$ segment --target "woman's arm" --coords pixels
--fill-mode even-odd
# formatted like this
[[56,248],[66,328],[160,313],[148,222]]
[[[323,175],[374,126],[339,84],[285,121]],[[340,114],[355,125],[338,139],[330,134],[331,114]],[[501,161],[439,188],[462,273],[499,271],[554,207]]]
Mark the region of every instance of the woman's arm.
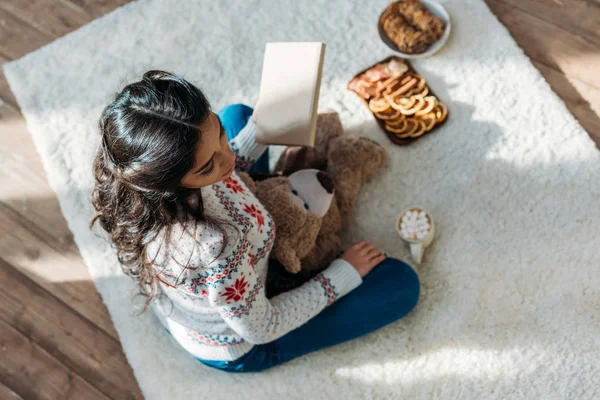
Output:
[[231,148],[237,154],[236,163],[236,170],[241,171],[248,171],[252,166],[265,151],[269,146],[261,144],[255,142],[256,134],[256,126],[251,117],[245,127],[241,130],[237,136],[230,141]]
[[[148,255],[158,265],[162,265],[160,278],[188,300],[187,310],[193,312],[197,305],[199,313],[206,312],[206,307],[210,306],[216,309],[227,324],[243,338],[250,343],[265,343],[276,339],[302,325],[320,312],[326,307],[361,284],[362,280],[360,273],[347,261],[340,259],[336,260],[324,271],[298,288],[267,299],[265,292],[265,283],[256,271],[254,266],[259,259],[256,249],[243,238],[234,241],[235,232],[230,232],[231,236],[225,248],[221,253],[222,235],[212,227],[200,223],[194,228],[182,227],[178,224],[171,230],[171,246],[163,246],[153,242],[148,251]],[[189,266],[181,270],[179,266]]]
[[[250,265],[242,261],[237,266],[237,272],[228,279],[224,279],[217,284],[206,286],[210,304],[218,309],[220,314],[229,326],[248,342],[256,344],[271,342],[302,325],[322,311],[326,307],[361,284],[362,279],[356,269],[343,260],[337,259],[327,269],[300,287],[269,299],[266,298],[264,283]],[[231,259],[227,259],[222,265],[230,265]]]

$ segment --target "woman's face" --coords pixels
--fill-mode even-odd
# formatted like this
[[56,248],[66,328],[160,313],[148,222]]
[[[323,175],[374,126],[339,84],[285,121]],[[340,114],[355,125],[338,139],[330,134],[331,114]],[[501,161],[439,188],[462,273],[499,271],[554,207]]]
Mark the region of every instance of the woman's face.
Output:
[[235,155],[231,149],[224,129],[219,119],[216,114],[212,113],[206,121],[200,128],[201,136],[196,147],[194,167],[186,173],[181,182],[182,187],[191,189],[204,187],[223,180],[231,176],[234,170],[235,164]]

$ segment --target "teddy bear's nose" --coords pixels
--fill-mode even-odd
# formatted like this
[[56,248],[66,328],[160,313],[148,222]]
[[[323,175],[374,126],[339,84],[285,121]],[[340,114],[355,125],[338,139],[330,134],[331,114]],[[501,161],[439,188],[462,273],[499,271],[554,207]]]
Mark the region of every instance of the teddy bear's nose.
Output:
[[320,170],[317,174],[317,178],[319,182],[325,190],[329,193],[333,193],[334,189],[334,185],[332,180],[328,174]]

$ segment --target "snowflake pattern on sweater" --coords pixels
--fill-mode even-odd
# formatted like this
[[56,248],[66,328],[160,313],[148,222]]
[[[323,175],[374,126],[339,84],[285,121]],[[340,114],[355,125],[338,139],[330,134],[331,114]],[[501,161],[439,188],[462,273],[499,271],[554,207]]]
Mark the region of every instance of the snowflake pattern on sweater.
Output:
[[[333,302],[360,284],[362,280],[354,268],[342,260],[337,260],[327,269],[297,289],[266,299],[265,288],[268,258],[276,236],[276,229],[271,216],[234,172],[232,177],[201,190],[203,206],[206,214],[224,223],[220,230],[207,224],[194,222],[184,226],[172,226],[169,244],[162,243],[159,237],[148,247],[148,253],[154,260],[162,294],[153,309],[163,324],[184,348],[199,358],[227,360],[238,358],[250,350],[254,344],[271,342],[305,323]],[[254,141],[255,126],[251,121],[235,139],[237,152],[246,149],[245,160],[256,160],[262,153]],[[224,241],[223,232],[228,240]]]

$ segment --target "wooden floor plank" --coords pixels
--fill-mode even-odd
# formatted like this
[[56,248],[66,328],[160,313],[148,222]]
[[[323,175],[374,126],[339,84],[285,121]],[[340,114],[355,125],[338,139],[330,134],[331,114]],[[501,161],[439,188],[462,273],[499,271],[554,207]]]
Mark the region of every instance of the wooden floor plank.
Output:
[[92,15],[78,7],[74,7],[59,0],[3,0],[0,3],[0,8],[15,16],[40,31],[54,38],[62,36],[86,24],[94,19]]
[[3,69],[4,64],[11,61],[0,54],[0,102],[7,103],[13,107],[18,108],[16,99],[15,99],[14,95],[10,89],[9,85],[4,74]]
[[[0,135],[0,164],[4,168],[5,176],[8,169],[7,162],[20,163],[19,168],[24,167],[38,175],[47,185],[47,177],[40,158],[27,127],[25,119],[17,108],[12,108],[3,119],[0,115],[0,130],[3,134]],[[2,180],[2,175],[0,175],[0,183],[5,184]]]
[[25,23],[20,19],[4,10],[0,9],[0,53],[12,59],[17,59],[34,50],[50,42],[52,38],[29,25]]
[[64,35],[76,29],[93,20],[93,16],[80,8],[71,6],[68,2],[66,3],[59,0],[2,0],[0,3],[0,8],[13,15],[51,37],[56,38]]
[[80,377],[68,369],[27,337],[10,325],[0,319],[0,343],[2,359],[0,363],[0,381],[24,398],[30,400],[79,400],[83,399],[90,400],[105,400],[109,399]]
[[586,83],[571,77],[565,77],[573,87],[584,100],[589,103],[592,110],[596,115],[600,117],[600,89],[595,88],[591,86]]
[[3,189],[0,193],[0,256],[36,281],[40,285],[71,306],[74,310],[95,323],[113,337],[118,337],[113,324],[91,280],[85,264],[80,257],[53,190],[49,186],[41,162],[22,118],[6,121],[0,119],[0,132],[8,132],[0,135],[0,185]]
[[11,122],[18,120],[21,116],[19,109],[12,105],[7,103],[0,103],[0,132],[0,136],[8,134],[8,130],[2,128],[8,126],[5,124]]
[[106,14],[112,11],[118,7],[127,4],[132,0],[67,0],[76,5],[84,10],[85,10],[97,18]]
[[24,400],[23,398],[11,389],[3,384],[4,383],[0,382],[0,400]]
[[59,205],[55,198],[55,194],[48,184],[47,177],[23,118],[17,118],[7,122],[0,121],[0,130],[8,133],[0,136],[0,187],[5,188],[0,193],[0,202],[9,206],[31,222],[29,226],[37,227],[33,232],[45,233],[51,243],[56,243],[55,249],[59,251],[69,251],[72,243],[72,235],[61,213]]
[[62,363],[65,367],[77,374],[109,398],[132,399],[140,399],[141,396],[131,369],[122,351],[120,342],[77,313],[73,313],[72,309],[5,262],[0,259],[0,319],[22,333],[31,341]]
[[571,33],[582,37],[600,46],[600,2],[587,0],[501,0],[502,2],[513,6],[531,15],[548,22],[558,27]]
[[598,71],[600,64],[600,47],[588,40],[569,32],[515,7],[502,2],[502,0],[486,0],[488,5],[510,32],[527,55],[532,59],[562,72],[566,75],[579,80],[595,88],[600,89],[600,75]]
[[[14,274],[24,273],[26,277],[6,279],[0,274],[0,283],[10,280],[21,284],[1,291],[0,298],[0,341],[6,353],[0,352],[0,399],[19,393],[22,398],[106,398],[85,381],[97,379],[102,392],[111,394],[105,383],[117,379],[117,386],[127,384],[111,374],[111,363],[117,363],[120,370],[126,362],[121,350],[112,347],[118,337],[106,310],[74,245],[54,194],[47,184],[44,171],[5,79],[0,72],[0,133],[0,235],[0,255]],[[599,145],[600,76],[596,73],[600,68],[600,17],[599,0],[487,0],[489,5],[577,119]],[[18,58],[89,21],[91,17],[101,17],[129,0],[0,0],[0,65],[7,60]],[[132,387],[124,391],[141,397],[133,379]],[[14,312],[26,302],[33,305],[19,312]],[[102,343],[98,349],[83,349],[96,344],[92,340]],[[64,389],[69,380],[75,388],[70,392]],[[49,321],[48,314],[60,316],[55,320]],[[20,350],[25,354],[24,359],[17,357]],[[45,325],[51,328],[49,332],[44,331]],[[41,379],[31,379],[39,373]],[[86,336],[77,336],[81,330]]]
[[[596,143],[600,143],[600,116],[582,96],[579,92],[584,89],[574,87],[573,83],[569,81],[567,77],[554,69],[538,62],[533,61],[534,64],[548,82],[552,88],[565,103],[569,110],[575,117]],[[595,101],[594,105],[600,106],[600,90],[589,88],[585,89],[591,92],[588,96]]]
[[27,227],[27,221],[23,222],[19,216],[5,206],[0,208],[0,258],[12,265],[69,306],[76,312],[88,319],[114,338],[118,337],[107,311],[91,280],[85,264],[74,247],[71,252],[56,250],[48,239],[40,238],[39,233],[33,232]]

